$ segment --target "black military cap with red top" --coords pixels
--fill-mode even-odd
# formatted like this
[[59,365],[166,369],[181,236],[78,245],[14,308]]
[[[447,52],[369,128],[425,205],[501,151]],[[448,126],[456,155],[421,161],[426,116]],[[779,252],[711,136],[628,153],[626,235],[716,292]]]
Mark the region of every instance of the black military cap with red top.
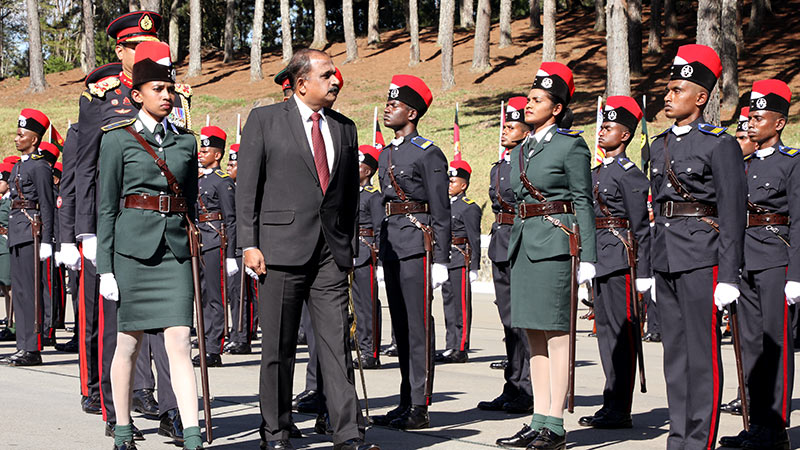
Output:
[[448,177],[456,177],[466,179],[464,180],[469,181],[471,174],[472,170],[470,166],[466,161],[462,160],[455,160],[450,163],[450,167],[448,170]]
[[230,146],[229,155],[229,161],[234,161],[234,162],[238,161],[238,153],[240,145],[241,144],[233,144]]
[[97,68],[88,74],[84,82],[87,87],[91,84],[101,83],[109,78],[118,77],[122,71],[122,62],[115,62],[113,63],[106,64]]
[[556,62],[543,62],[538,70],[531,89],[541,89],[548,92],[565,105],[569,104],[575,91],[574,79],[572,71],[564,64]]
[[721,61],[717,53],[710,47],[698,44],[690,44],[679,47],[677,54],[671,67],[671,71],[670,80],[686,80],[694,83],[704,88],[708,91],[712,91],[722,71]]
[[632,132],[636,131],[637,126],[643,115],[641,109],[634,99],[628,96],[609,96],[606,101],[603,112],[603,122],[614,122],[619,123],[625,126]]
[[528,101],[526,97],[520,96],[509,98],[506,106],[505,117],[505,122],[524,122],[524,111]]
[[371,145],[359,145],[359,162],[365,164],[371,168],[372,170],[376,170],[378,166],[378,162],[380,153],[380,149],[377,148]]
[[34,109],[26,108],[21,111],[18,120],[18,127],[32,131],[36,133],[40,136],[43,136],[45,132],[50,126],[50,122],[47,116],[40,111]]
[[736,131],[739,132],[743,131],[746,132],[749,127],[749,117],[750,107],[743,107],[740,112],[739,118],[738,118]]
[[224,150],[227,136],[224,130],[216,126],[207,126],[202,128],[201,127],[200,138],[201,147],[212,147]]
[[53,166],[53,173],[55,177],[61,178],[63,173],[63,164],[60,162],[56,162]]
[[39,155],[45,160],[52,165],[59,159],[60,151],[56,145],[52,143],[48,142],[42,142],[38,148]]
[[122,15],[111,22],[108,26],[106,32],[110,37],[115,39],[117,44],[151,41],[159,41],[157,33],[162,21],[161,15],[152,11],[136,11]]
[[162,42],[152,42],[148,41],[142,43],[137,46],[134,65],[132,71],[133,88],[139,88],[142,84],[153,81],[175,82],[175,70],[171,61],[169,45]]
[[13,164],[14,165],[22,159],[19,155],[13,155],[7,157],[2,160],[2,163],[6,164],[10,164],[13,168]]
[[0,181],[4,181],[8,182],[10,179],[10,174],[14,167],[14,163],[7,162],[6,163],[4,159],[4,162],[0,164]]
[[421,118],[427,111],[433,99],[431,92],[423,80],[415,76],[409,75],[396,75],[392,77],[388,94],[388,101],[397,100],[415,109],[418,113]]
[[791,98],[791,90],[785,82],[776,79],[758,80],[753,85],[750,100],[750,111],[759,111],[764,110],[777,112],[788,117]]

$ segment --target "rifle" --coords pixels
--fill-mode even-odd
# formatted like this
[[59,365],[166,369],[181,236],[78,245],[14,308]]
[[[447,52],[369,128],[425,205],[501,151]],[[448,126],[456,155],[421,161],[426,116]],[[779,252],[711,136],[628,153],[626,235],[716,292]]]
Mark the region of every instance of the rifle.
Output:
[[636,352],[640,382],[640,390],[643,394],[647,392],[646,383],[644,359],[641,336],[641,320],[638,297],[635,285],[636,274],[637,243],[632,232],[629,228],[627,233],[628,239],[628,244],[626,248],[630,270],[631,301],[633,305],[632,320],[634,344]]
[[569,342],[569,364],[567,409],[570,413],[574,413],[575,381],[575,372],[577,320],[578,294],[577,272],[579,267],[581,242],[578,223],[574,223],[571,230],[568,234],[571,263],[570,298],[570,319]]
[[433,231],[430,227],[424,226],[417,221],[423,232],[425,255],[425,272],[426,295],[424,312],[425,340],[425,354],[426,358],[425,365],[425,370],[426,380],[424,393],[426,401],[426,405],[430,405],[431,401],[433,385],[433,370],[432,325],[432,311],[431,313],[433,294],[431,268],[432,268],[433,246]]
[[226,341],[229,337],[228,306],[227,297],[228,293],[227,288],[227,267],[226,263],[227,249],[227,235],[224,220],[220,225],[218,233],[220,237],[221,261],[222,270],[221,285],[222,294],[221,296],[223,308],[224,326],[224,338]]
[[743,364],[737,312],[736,304],[735,302],[728,305],[729,315],[729,322],[731,326],[731,331],[735,357],[740,396],[742,408],[742,417],[744,429],[750,431],[749,421],[748,404],[746,388],[744,377]]
[[31,230],[33,238],[34,268],[34,331],[37,335],[42,333],[42,313],[43,309],[42,288],[42,267],[40,259],[41,229],[42,223],[38,214],[34,213],[32,217],[22,210],[31,222]]
[[362,389],[364,394],[366,415],[365,419],[367,424],[371,424],[371,420],[369,416],[369,406],[364,373],[363,365],[357,332],[357,322],[358,318],[355,310],[352,292],[352,288],[354,277],[352,270],[348,276],[348,301],[350,312],[353,316],[354,320],[351,329],[352,338],[355,343],[355,349],[358,362],[358,367],[361,379]]

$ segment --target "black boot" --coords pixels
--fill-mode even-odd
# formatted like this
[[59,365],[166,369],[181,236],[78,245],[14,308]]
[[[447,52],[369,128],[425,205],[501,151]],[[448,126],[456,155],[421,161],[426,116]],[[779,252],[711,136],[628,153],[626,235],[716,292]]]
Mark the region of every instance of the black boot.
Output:
[[133,391],[132,402],[132,407],[133,411],[141,413],[148,419],[157,419],[159,416],[158,404],[153,395],[153,389],[140,389]]
[[167,437],[171,439],[176,443],[180,444],[184,442],[183,427],[180,415],[178,409],[174,408],[167,411],[160,416],[160,422],[158,432],[159,435]]
[[401,404],[396,408],[390,411],[384,415],[380,415],[372,417],[373,423],[377,425],[387,426],[394,420],[404,415],[406,411],[410,408],[410,405],[405,405]]
[[403,415],[391,421],[389,427],[407,430],[430,428],[430,420],[428,412],[428,407],[424,405],[412,405]]

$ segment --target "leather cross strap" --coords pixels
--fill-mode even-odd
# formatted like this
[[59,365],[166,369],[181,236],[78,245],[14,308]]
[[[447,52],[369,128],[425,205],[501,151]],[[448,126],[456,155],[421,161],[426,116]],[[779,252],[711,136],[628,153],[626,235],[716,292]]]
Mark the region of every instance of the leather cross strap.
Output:
[[790,219],[788,215],[765,213],[767,214],[752,214],[748,213],[747,218],[747,227],[752,227],[774,225],[787,225],[790,223]]
[[222,221],[223,217],[221,212],[207,212],[198,214],[198,221],[203,223],[207,222],[218,221]]
[[629,222],[626,218],[612,217],[599,217],[595,219],[596,229],[605,229],[618,228],[625,229],[629,228]]
[[546,202],[546,199],[539,189],[532,185],[526,174],[526,168],[523,161],[523,149],[521,146],[519,154],[520,179],[523,185],[530,194],[532,196],[537,200],[541,202]]
[[500,169],[498,164],[498,169],[496,173],[496,185],[495,192],[502,211],[504,213],[512,213],[512,224],[513,222],[513,215],[515,211],[513,205],[509,204],[502,198],[502,194],[500,186],[500,173],[499,175]]
[[359,236],[364,237],[374,237],[374,232],[372,228],[359,228]]
[[668,148],[668,142],[669,132],[665,135],[664,142],[665,168],[669,180],[676,192],[687,202],[697,202],[696,198],[690,193],[688,191],[680,181],[674,171],[672,170],[671,159]]
[[468,243],[468,238],[466,237],[458,237],[452,236],[451,239],[451,245],[464,245]]
[[[398,196],[402,202],[406,202],[407,198],[406,194],[403,190],[398,184],[393,171],[392,156],[392,149],[389,149],[388,158],[388,172],[392,186],[396,192]],[[388,213],[388,207],[387,209],[387,215]]]
[[496,223],[504,225],[513,225],[516,214],[512,212],[510,213],[503,212],[495,214],[496,218]]
[[595,184],[593,190],[594,195],[600,209],[603,214],[607,217],[611,217],[612,215],[607,205],[603,200],[600,195],[599,190],[599,184]]
[[130,126],[123,128],[136,139],[143,148],[153,159],[167,180],[168,185],[175,195],[179,197],[183,196],[182,190],[175,176],[169,169],[165,161],[159,157],[150,145],[143,137]]
[[0,235],[7,235],[8,233],[8,228],[3,226],[0,226]]

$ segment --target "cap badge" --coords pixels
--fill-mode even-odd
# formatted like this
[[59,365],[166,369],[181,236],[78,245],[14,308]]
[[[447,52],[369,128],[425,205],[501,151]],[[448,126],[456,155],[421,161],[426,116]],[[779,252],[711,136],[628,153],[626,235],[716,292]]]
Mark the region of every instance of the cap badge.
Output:
[[756,101],[756,107],[759,109],[765,109],[767,106],[767,101],[764,97],[760,98]]
[[359,152],[359,162],[364,162],[365,158],[365,155],[363,153]]
[[614,110],[612,110],[608,112],[608,118],[611,122],[612,121],[616,120],[617,116],[617,112]]
[[458,175],[457,169],[451,167],[448,171],[448,175],[452,177],[454,177]]
[[511,114],[512,119],[514,120],[518,120],[520,118],[520,114],[519,111],[513,111]]
[[209,147],[210,145],[210,140],[211,139],[206,138],[202,139],[202,145],[205,147]]
[[550,89],[553,85],[553,81],[551,78],[547,77],[546,77],[542,80],[541,85],[546,89]]
[[692,76],[693,74],[693,67],[689,65],[684,65],[682,68],[680,73],[683,78],[688,78]]
[[143,31],[150,31],[153,27],[153,22],[149,15],[145,14],[140,21],[140,26]]
[[740,127],[742,131],[747,131],[749,127],[749,122],[747,121],[742,121]]
[[176,78],[176,71],[174,67],[173,67],[170,72],[170,78],[173,80],[177,79]]
[[25,117],[20,116],[18,123],[18,125],[20,128],[24,128],[25,127],[27,122]]
[[390,88],[389,95],[392,98],[398,98],[399,96],[399,89],[395,88],[391,89]]

